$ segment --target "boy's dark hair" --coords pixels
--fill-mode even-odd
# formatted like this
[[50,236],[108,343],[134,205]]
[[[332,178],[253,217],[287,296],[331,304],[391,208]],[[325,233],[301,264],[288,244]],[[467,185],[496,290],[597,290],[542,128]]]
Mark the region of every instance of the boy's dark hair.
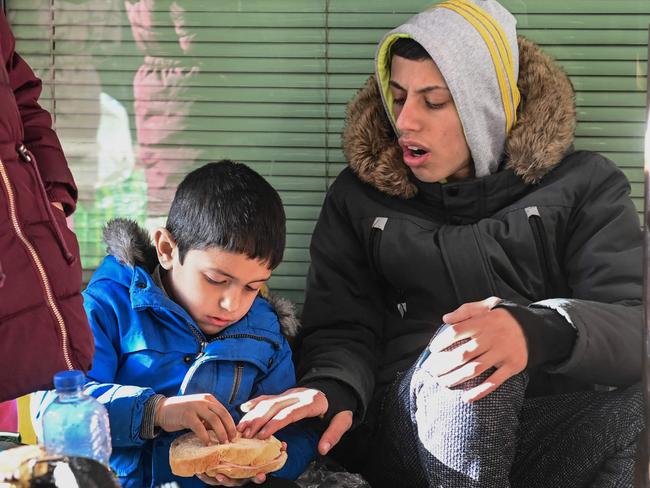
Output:
[[431,58],[430,54],[416,41],[410,38],[400,38],[392,44],[390,48],[390,56],[398,56],[410,60],[418,61]]
[[217,247],[225,251],[244,254],[249,258],[266,261],[270,269],[274,269],[281,262],[285,245],[286,219],[281,199],[275,189],[259,174],[245,165],[228,160],[209,163],[189,173],[178,186],[168,215],[166,227],[174,239],[179,249],[179,259],[181,263],[189,250]]

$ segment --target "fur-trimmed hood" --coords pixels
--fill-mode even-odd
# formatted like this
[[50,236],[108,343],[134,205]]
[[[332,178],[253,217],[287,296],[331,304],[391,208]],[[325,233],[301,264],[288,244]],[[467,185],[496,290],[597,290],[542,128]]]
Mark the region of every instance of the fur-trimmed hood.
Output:
[[[576,121],[574,90],[568,77],[555,61],[532,42],[519,36],[519,72],[518,87],[522,98],[518,111],[518,121],[506,140],[504,157],[506,169],[511,169],[527,184],[535,184],[556,165],[570,149],[573,143]],[[386,194],[403,198],[412,198],[417,192],[417,187],[409,178],[409,171],[402,159],[402,151],[386,114],[375,78],[371,76],[365,85],[348,105],[343,140],[343,150],[351,168],[360,179]]]
[[[127,219],[118,218],[108,222],[103,230],[103,237],[107,247],[107,253],[115,257],[118,261],[131,267],[140,266],[150,273],[154,270],[158,263],[156,252],[148,232],[134,221]],[[285,298],[268,293],[264,295],[275,311],[279,319],[283,334],[287,337],[292,337],[296,336],[300,327],[300,323],[297,317],[294,304]]]

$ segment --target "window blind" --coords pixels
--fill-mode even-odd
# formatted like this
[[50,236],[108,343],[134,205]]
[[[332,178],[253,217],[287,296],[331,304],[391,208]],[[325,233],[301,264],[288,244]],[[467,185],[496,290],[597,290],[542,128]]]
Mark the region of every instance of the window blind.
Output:
[[[170,186],[193,166],[212,159],[229,158],[247,163],[266,177],[282,195],[288,219],[288,235],[285,259],[270,282],[271,289],[301,304],[309,261],[308,244],[327,186],[346,164],[339,145],[346,104],[372,71],[375,45],[384,32],[435,2],[416,0],[393,1],[383,0],[162,0],[146,2],[148,8],[135,17],[132,10],[146,4],[135,0],[7,0],[8,16],[17,38],[17,49],[44,79],[43,105],[50,110],[81,191],[79,209],[72,221],[79,238],[86,279],[106,252],[101,241],[101,227],[110,217],[127,216],[146,224],[155,223],[147,204],[147,175],[141,146],[168,155],[178,150],[182,156],[171,168]],[[503,5],[517,16],[519,33],[535,41],[562,64],[575,85],[578,116],[576,148],[596,150],[615,161],[630,179],[635,206],[642,212],[643,184],[643,147],[647,61],[647,28],[650,21],[650,2],[638,0],[568,2],[564,0],[502,0]],[[174,127],[138,128],[142,94],[134,93],[134,79],[151,58],[167,58],[171,76],[193,72],[171,88],[142,79],[137,86],[151,88],[153,103],[168,97],[170,113],[182,113]],[[137,28],[144,37],[154,36],[156,41],[138,42]],[[163,142],[148,146],[150,136]],[[196,150],[189,156],[182,155],[186,148]]]

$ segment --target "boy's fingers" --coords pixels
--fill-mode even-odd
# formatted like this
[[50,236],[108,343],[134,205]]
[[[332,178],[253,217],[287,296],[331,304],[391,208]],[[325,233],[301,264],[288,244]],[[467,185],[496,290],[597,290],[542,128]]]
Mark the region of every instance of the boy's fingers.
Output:
[[236,427],[232,418],[232,417],[228,411],[222,404],[215,400],[215,402],[208,403],[209,414],[205,417],[210,423],[210,425],[217,423],[223,428],[227,438],[226,442],[233,440],[236,436]]
[[211,477],[205,474],[200,473],[196,475],[198,479],[199,479],[205,483],[205,484],[213,486],[217,486],[220,484],[216,478]]
[[263,484],[266,480],[266,476],[264,473],[260,473],[254,477],[251,481],[256,484]]
[[353,416],[351,410],[348,410],[337,413],[332,419],[328,427],[322,435],[318,445],[318,450],[321,455],[325,455],[339,442],[342,437],[350,428],[352,424]]
[[197,416],[193,416],[193,417],[190,421],[188,426],[206,446],[210,444],[210,438],[206,429],[203,423]]
[[228,439],[232,441],[235,439],[237,433],[237,429],[233,419],[229,412],[223,406],[219,415],[221,422],[227,433]]

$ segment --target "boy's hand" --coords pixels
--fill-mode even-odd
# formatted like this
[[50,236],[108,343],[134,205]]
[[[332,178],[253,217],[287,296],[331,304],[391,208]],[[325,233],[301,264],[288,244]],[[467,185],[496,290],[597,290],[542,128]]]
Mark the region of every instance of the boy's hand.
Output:
[[227,409],[210,394],[194,394],[192,395],[171,397],[161,400],[157,406],[155,416],[155,425],[168,432],[173,432],[185,429],[191,429],[207,446],[211,442],[206,427],[214,431],[220,443],[225,443],[235,439],[236,429],[233,419]]
[[[289,424],[310,417],[323,417],[329,407],[327,399],[323,393],[318,390],[299,387],[290,389],[282,394],[260,396],[241,405],[241,410],[246,413],[239,423],[237,429],[242,432],[244,437],[252,437],[256,435],[260,438],[268,437]],[[349,409],[336,414],[321,437],[318,446],[319,453],[324,455],[339,442],[343,435],[350,429],[353,419],[353,414]]]
[[216,475],[216,477],[212,477],[204,473],[195,475],[207,485],[232,487],[241,486],[251,482],[255,484],[263,484],[266,480],[266,474],[261,473],[252,478],[242,479],[233,479],[221,474]]

